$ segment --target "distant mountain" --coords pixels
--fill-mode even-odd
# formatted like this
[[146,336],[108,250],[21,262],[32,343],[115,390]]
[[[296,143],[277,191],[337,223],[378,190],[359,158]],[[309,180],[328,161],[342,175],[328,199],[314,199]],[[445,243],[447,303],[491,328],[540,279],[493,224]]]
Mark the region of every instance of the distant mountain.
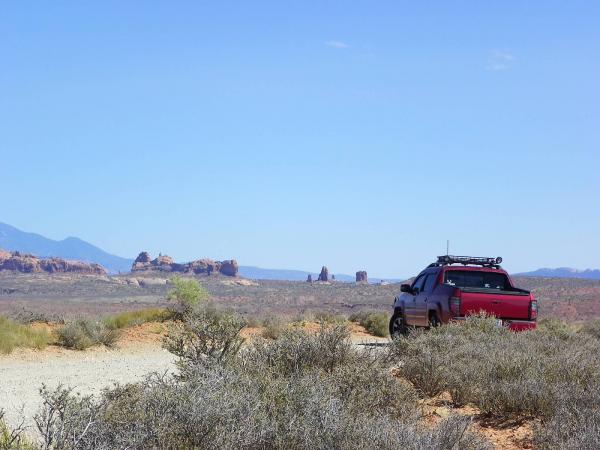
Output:
[[[0,222],[0,249],[30,253],[40,257],[56,257],[92,263],[99,263],[111,273],[124,272],[129,272],[133,263],[133,259],[124,258],[110,254],[95,246],[76,237],[69,237],[59,242],[34,233],[24,232],[10,225]],[[313,280],[317,280],[319,274],[300,270],[274,269],[268,269],[251,266],[239,266],[239,275],[245,278],[273,280],[306,281],[308,274],[312,274]],[[334,274],[337,281],[348,282],[354,282],[356,277],[345,274]],[[369,277],[370,282],[399,282],[403,279],[384,279],[376,277]]]
[[110,272],[115,273],[120,271],[127,272],[130,270],[133,260],[109,254],[101,249],[76,237],[69,237],[60,241],[49,239],[37,234],[33,233],[24,232],[10,225],[0,222],[0,248],[11,251],[18,251],[26,253],[30,253],[40,257],[47,257],[51,256],[80,261],[100,264]]
[[591,269],[581,270],[565,267],[561,267],[559,268],[541,268],[534,271],[516,274],[514,276],[531,277],[541,277],[564,278],[578,278],[600,280],[600,270],[596,269]]
[[[296,281],[306,281],[309,274],[311,274],[314,281],[318,280],[318,273],[299,270],[281,269],[268,269],[251,266],[239,266],[239,275],[245,278],[254,279],[279,280]],[[344,274],[334,274],[336,280],[344,282],[355,282],[355,276]],[[403,280],[401,279],[383,279],[375,277],[371,277],[368,279],[372,282],[379,282],[382,280],[388,282],[398,282]]]

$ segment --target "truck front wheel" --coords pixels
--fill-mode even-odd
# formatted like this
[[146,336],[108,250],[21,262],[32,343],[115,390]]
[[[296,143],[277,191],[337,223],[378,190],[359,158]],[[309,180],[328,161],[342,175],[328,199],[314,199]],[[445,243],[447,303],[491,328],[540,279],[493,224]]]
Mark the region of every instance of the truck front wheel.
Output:
[[408,330],[407,329],[403,314],[400,312],[395,312],[390,320],[389,327],[389,332],[392,339],[402,336],[406,335]]

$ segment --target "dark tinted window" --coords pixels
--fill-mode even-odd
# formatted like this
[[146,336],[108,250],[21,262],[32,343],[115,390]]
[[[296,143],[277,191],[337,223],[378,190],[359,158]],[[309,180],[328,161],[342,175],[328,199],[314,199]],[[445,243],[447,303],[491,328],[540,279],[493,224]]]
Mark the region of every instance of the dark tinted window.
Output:
[[432,273],[427,276],[424,287],[425,292],[431,292],[433,289],[435,282],[437,278],[437,274],[436,273]]
[[468,288],[477,288],[488,289],[505,290],[511,288],[506,275],[501,273],[471,271],[451,270],[445,272],[444,283],[454,286]]
[[419,292],[422,291],[423,286],[425,279],[425,275],[422,275],[416,279],[412,287],[413,287],[413,290],[418,290]]

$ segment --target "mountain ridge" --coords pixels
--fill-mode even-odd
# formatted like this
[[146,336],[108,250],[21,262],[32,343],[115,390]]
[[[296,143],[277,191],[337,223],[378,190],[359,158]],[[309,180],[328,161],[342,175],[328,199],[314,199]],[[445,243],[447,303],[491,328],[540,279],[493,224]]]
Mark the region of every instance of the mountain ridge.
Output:
[[11,251],[16,251],[33,254],[39,257],[57,257],[72,260],[76,260],[89,263],[96,263],[101,265],[111,273],[128,272],[131,268],[134,259],[125,258],[111,254],[79,238],[71,236],[61,240],[53,240],[36,233],[22,231],[11,225],[0,222],[0,248]]
[[559,267],[557,268],[541,268],[533,271],[514,274],[514,276],[529,277],[540,277],[563,278],[572,278],[587,279],[600,280],[600,269],[584,269],[584,270],[567,267]]

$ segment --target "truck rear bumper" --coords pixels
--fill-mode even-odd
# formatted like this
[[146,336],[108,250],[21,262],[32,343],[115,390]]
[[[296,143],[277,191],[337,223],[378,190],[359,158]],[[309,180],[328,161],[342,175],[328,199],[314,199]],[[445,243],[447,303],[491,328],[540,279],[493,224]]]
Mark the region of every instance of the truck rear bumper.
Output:
[[502,324],[507,327],[511,330],[516,331],[522,331],[535,329],[537,326],[537,321],[513,320],[507,320]]
[[[537,326],[537,321],[521,320],[501,319],[497,319],[498,326],[502,326],[507,328],[513,331],[522,331],[535,329]],[[450,319],[452,321],[460,323],[466,319],[466,317],[455,317]]]

